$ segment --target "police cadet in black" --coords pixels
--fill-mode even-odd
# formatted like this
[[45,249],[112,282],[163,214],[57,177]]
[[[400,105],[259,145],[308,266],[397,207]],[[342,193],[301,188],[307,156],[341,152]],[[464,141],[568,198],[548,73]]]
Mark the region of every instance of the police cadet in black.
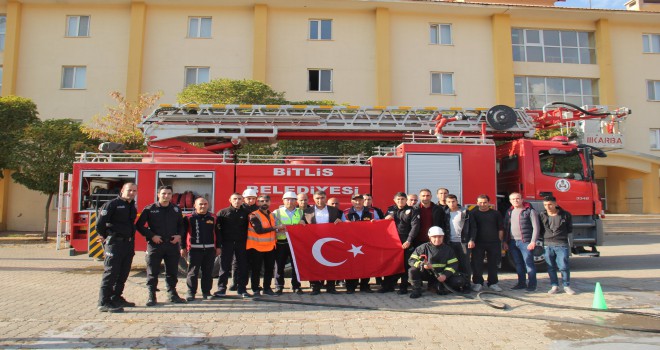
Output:
[[134,199],[137,191],[135,183],[125,183],[121,190],[120,196],[104,204],[100,210],[97,223],[97,231],[104,241],[104,249],[105,253],[104,268],[100,290],[98,307],[101,312],[122,312],[124,307],[134,307],[135,303],[126,301],[122,295],[130,270],[134,254],[134,247],[135,221],[137,214]]
[[196,199],[194,206],[194,212],[187,215],[184,219],[184,225],[186,229],[184,233],[182,249],[182,256],[187,252],[188,258],[187,285],[188,289],[186,297],[186,301],[193,301],[197,292],[199,275],[201,270],[201,288],[203,298],[208,300],[212,299],[211,291],[213,278],[212,277],[213,265],[215,260],[216,254],[220,249],[216,239],[215,228],[216,219],[214,214],[208,212],[208,201],[201,197]]
[[398,275],[394,275],[385,277],[378,292],[381,293],[393,292],[397,279],[401,278],[400,288],[397,293],[401,295],[408,293],[408,276],[407,272],[409,267],[408,261],[414,249],[412,243],[419,233],[420,225],[420,216],[418,210],[406,204],[407,196],[404,192],[398,192],[394,198],[395,205],[388,207],[385,219],[393,219],[395,222],[404,253],[404,259],[403,264],[405,273]]
[[156,293],[161,261],[165,260],[165,268],[167,291],[171,302],[180,303],[186,302],[176,292],[178,265],[180,257],[180,246],[181,238],[184,234],[183,216],[179,207],[171,202],[172,192],[172,186],[160,186],[158,193],[158,202],[149,205],[144,208],[136,225],[138,231],[147,239],[147,284],[149,291],[147,306],[156,306]]

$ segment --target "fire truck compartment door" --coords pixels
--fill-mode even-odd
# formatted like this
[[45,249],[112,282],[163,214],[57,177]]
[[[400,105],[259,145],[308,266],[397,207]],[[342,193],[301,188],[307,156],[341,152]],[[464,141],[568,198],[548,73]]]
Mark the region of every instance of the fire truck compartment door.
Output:
[[459,203],[463,203],[462,196],[462,179],[461,154],[439,154],[417,153],[410,153],[406,155],[406,193],[419,193],[419,190],[426,188],[431,189],[433,196],[433,201],[437,201],[436,194],[436,189],[440,187],[444,187],[457,196]]

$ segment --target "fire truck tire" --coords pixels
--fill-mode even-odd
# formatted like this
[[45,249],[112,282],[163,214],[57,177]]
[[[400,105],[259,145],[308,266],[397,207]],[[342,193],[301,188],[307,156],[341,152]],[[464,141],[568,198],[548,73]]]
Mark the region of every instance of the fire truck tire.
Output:
[[[513,258],[511,254],[507,250],[506,255],[502,257],[502,268],[508,271],[516,271],[515,267],[515,263]],[[535,264],[537,273],[542,272],[547,272],[547,265],[543,256],[539,257],[535,257]]]
[[487,110],[486,118],[487,124],[491,127],[496,130],[506,130],[516,125],[517,119],[516,113],[512,108],[505,105],[497,105]]

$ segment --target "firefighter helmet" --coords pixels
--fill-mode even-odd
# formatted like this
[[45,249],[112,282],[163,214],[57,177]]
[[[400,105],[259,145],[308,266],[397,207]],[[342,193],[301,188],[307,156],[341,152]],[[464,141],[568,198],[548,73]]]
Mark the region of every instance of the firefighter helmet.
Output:
[[284,194],[282,198],[283,199],[297,199],[297,196],[295,192],[290,191],[285,193]]
[[257,197],[257,194],[256,190],[249,188],[245,190],[244,189],[242,196],[245,197]]

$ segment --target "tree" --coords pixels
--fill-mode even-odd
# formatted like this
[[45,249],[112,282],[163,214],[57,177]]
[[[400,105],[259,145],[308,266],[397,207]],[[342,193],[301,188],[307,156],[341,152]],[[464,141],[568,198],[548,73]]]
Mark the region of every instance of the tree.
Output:
[[3,125],[0,129],[0,165],[0,178],[3,178],[2,170],[9,168],[9,157],[10,153],[8,150],[12,149],[22,135],[23,130],[28,126],[39,121],[37,109],[36,105],[29,99],[16,96],[8,96],[4,97],[0,97],[0,125]]
[[117,103],[117,106],[107,107],[108,111],[106,115],[97,115],[93,117],[88,125],[83,125],[82,130],[86,134],[91,138],[123,144],[129,149],[138,149],[143,147],[144,139],[142,132],[138,127],[144,112],[151,108],[162,95],[161,92],[150,94],[146,93],[140,95],[137,102],[129,101],[119,92],[114,91],[110,94]]
[[69,119],[52,119],[34,123],[25,128],[21,139],[15,146],[11,155],[11,166],[16,170],[12,175],[14,181],[25,186],[29,189],[38,191],[48,196],[45,208],[45,223],[42,239],[47,240],[49,217],[49,210],[53,195],[59,191],[59,173],[64,172],[71,172],[76,152],[88,151],[93,150],[97,141],[89,139],[81,130],[80,123]]
[[216,79],[206,83],[188,85],[183,91],[178,94],[177,103],[214,104],[285,104],[284,93],[277,92],[268,85],[259,81],[251,80]]

